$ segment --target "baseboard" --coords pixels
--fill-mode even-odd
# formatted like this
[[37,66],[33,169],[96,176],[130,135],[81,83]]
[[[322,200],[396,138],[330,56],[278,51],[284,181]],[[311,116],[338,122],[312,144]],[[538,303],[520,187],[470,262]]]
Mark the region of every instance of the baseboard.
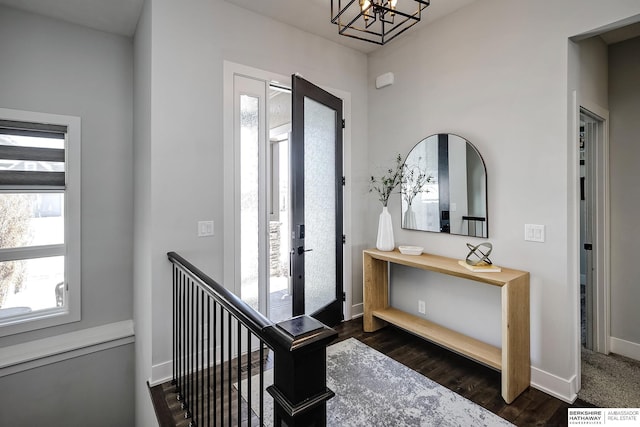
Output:
[[152,387],[166,382],[172,379],[173,375],[172,371],[173,369],[173,362],[174,361],[171,360],[152,366],[151,378],[148,381],[149,386]]
[[531,386],[545,393],[564,401],[568,403],[572,403],[577,399],[577,394],[575,376],[568,380],[534,367],[531,367]]
[[617,354],[636,360],[640,360],[640,344],[628,341],[613,337],[610,337],[610,352]]
[[133,321],[128,320],[58,335],[2,348],[0,352],[0,377],[13,374],[30,369],[93,353],[132,343],[135,341]]
[[[169,361],[162,362],[152,366],[151,377],[148,382],[151,387],[170,381],[173,377],[173,359],[167,360]],[[211,350],[211,354],[217,354],[215,363],[216,365],[220,363],[220,355],[223,351],[219,345],[215,351]],[[202,366],[204,362],[203,362],[206,352],[197,352],[197,358],[200,362],[200,366]],[[231,357],[235,357],[234,353]]]
[[359,303],[359,304],[352,305],[351,310],[351,319],[353,319],[364,316],[363,315],[363,303]]

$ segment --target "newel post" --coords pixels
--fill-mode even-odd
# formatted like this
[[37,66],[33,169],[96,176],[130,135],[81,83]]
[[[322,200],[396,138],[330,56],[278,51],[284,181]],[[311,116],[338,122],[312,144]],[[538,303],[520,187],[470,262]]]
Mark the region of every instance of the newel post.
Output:
[[274,338],[274,384],[266,389],[274,399],[274,426],[280,426],[284,424],[290,427],[311,426],[326,426],[326,401],[334,396],[334,392],[326,387],[326,348],[333,339],[337,336],[337,332],[313,318],[306,316],[298,316],[271,327],[265,332]]

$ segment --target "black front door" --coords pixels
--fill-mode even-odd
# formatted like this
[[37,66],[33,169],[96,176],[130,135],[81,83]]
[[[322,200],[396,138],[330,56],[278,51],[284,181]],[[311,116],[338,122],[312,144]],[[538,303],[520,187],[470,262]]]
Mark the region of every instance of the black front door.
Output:
[[292,227],[291,234],[293,290],[293,316],[307,314],[330,326],[336,325],[343,320],[343,176],[342,155],[343,151],[342,100],[323,90],[298,76],[292,75],[292,121],[291,154]]

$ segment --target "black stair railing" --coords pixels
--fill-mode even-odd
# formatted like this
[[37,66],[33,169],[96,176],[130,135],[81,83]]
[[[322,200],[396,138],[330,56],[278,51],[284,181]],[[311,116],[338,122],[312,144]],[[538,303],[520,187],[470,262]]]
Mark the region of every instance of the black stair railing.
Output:
[[266,415],[264,409],[265,361],[273,361],[273,384],[266,389],[274,401],[273,418],[274,426],[326,426],[326,401],[335,394],[326,387],[326,346],[338,335],[334,330],[307,316],[300,316],[275,324],[173,251],[167,255],[173,266],[173,382],[186,419],[190,420],[189,426],[262,425]]

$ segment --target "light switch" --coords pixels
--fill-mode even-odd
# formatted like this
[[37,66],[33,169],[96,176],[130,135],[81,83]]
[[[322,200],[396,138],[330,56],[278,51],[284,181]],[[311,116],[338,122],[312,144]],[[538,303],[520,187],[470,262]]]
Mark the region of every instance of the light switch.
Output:
[[524,241],[541,242],[545,242],[545,225],[529,224],[525,224]]
[[214,221],[210,220],[212,221],[199,221],[198,224],[198,237],[204,237],[213,236],[214,234]]

